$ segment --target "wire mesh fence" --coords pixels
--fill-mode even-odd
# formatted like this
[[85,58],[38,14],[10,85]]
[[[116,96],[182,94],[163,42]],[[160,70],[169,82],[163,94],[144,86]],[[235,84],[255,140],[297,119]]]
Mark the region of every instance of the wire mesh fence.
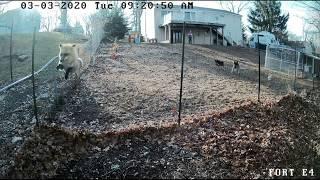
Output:
[[[308,80],[306,74],[301,78],[294,74],[294,69],[297,68],[297,75],[299,69],[302,65],[302,60],[301,55],[296,68],[295,66],[296,56],[298,57],[293,49],[283,50],[279,50],[272,52],[268,48],[266,52],[261,51],[260,95],[258,94],[259,90],[259,79],[258,48],[253,57],[243,57],[240,49],[237,49],[235,54],[232,49],[227,47],[222,51],[220,47],[212,46],[212,50],[192,46],[186,46],[186,64],[183,94],[183,114],[186,116],[200,114],[206,114],[219,111],[222,109],[237,106],[247,101],[257,101],[259,95],[261,102],[272,100],[277,100],[289,93],[304,93],[311,90],[316,87],[315,82],[312,86],[312,81]],[[234,61],[238,61],[240,65],[240,74],[232,70],[234,66]],[[278,56],[283,58],[283,62],[279,64],[278,69],[275,69],[276,63],[272,64]],[[224,63],[221,65],[215,63],[215,59]],[[226,54],[218,52],[226,52]]]
[[[100,44],[101,39],[95,38],[91,44],[85,43],[87,39],[81,35],[52,32],[39,32],[36,30],[34,35],[31,31],[26,32],[21,30],[22,25],[17,22],[9,26],[1,25],[0,29],[5,28],[6,30],[0,30],[0,126],[0,146],[1,150],[0,161],[0,174],[3,175],[7,172],[9,167],[13,165],[15,154],[30,135],[34,126],[39,123],[49,123],[50,117],[55,116],[52,112],[59,108],[58,103],[60,105],[66,90],[70,87],[74,87],[74,81],[64,81],[64,73],[57,70],[59,47],[59,43],[75,43],[82,50],[80,54],[86,60],[83,69],[87,68],[90,62],[90,51],[96,51],[91,47],[93,43]],[[13,28],[13,33],[10,32]]]
[[146,51],[137,56],[133,49],[139,49],[139,47],[121,42],[116,61],[112,57],[112,45],[102,43],[97,52],[96,63],[83,73],[83,77],[77,89],[71,89],[72,94],[64,96],[65,100],[64,109],[53,122],[64,126],[89,129],[93,131],[100,131],[112,128],[123,128],[132,125],[151,123],[159,125],[164,120],[174,121],[173,117],[177,112],[177,100],[179,87],[178,84],[173,85],[178,77],[179,71],[173,74],[168,77],[157,69],[176,71],[163,65],[163,61],[169,62],[171,59],[148,59],[150,52]]
[[13,33],[12,35],[13,26],[13,22],[10,27],[8,24],[0,24],[0,37],[2,42],[7,42],[5,43],[1,43],[0,48],[1,55],[0,59],[1,59],[0,64],[3,68],[1,72],[0,84],[2,84],[7,81],[11,80],[12,81],[13,80],[12,61],[13,56],[12,52],[12,48],[13,44],[12,39]]
[[[157,124],[165,120],[176,121],[179,105],[179,77],[181,65],[181,45],[171,45],[168,49],[160,45],[153,45],[157,51],[146,49],[142,54],[140,45],[122,43],[116,60],[111,58],[112,45],[101,43],[102,35],[99,30],[83,47],[90,55],[95,54],[93,58],[99,61],[84,72],[82,81],[78,85],[74,78],[65,82],[62,72],[55,70],[59,59],[53,56],[46,64],[36,66],[36,69],[43,68],[35,76],[36,105],[40,120],[71,125],[80,124],[83,128],[93,116],[99,122],[101,130],[109,126],[108,123],[113,122],[118,125],[124,122],[130,124],[131,120],[140,123],[147,121],[152,121]],[[244,102],[248,99],[256,100],[258,89],[258,65],[254,63],[249,63],[239,56],[230,56],[223,54],[217,54],[212,50],[208,51],[197,46],[187,45],[186,50],[185,81],[183,87],[182,118],[196,114],[211,113],[223,108],[227,108]],[[282,77],[280,73],[275,73],[279,56],[284,59],[278,63],[280,71],[285,72],[292,76],[292,69],[301,70],[303,58],[290,49],[272,50],[268,48],[266,54],[265,68],[261,74],[261,95],[263,99],[276,98],[289,92],[293,89],[304,85],[291,77]],[[42,51],[35,51],[36,62],[46,58]],[[235,60],[240,62],[240,72],[232,72]],[[224,61],[224,66],[218,66],[214,60]],[[299,57],[296,66],[293,62],[295,57]],[[30,122],[34,122],[34,115],[30,115]],[[85,63],[88,67],[90,63],[89,57]],[[26,97],[33,97],[29,90]],[[79,118],[78,122],[67,120],[71,118],[74,120]],[[69,36],[63,35],[64,40]],[[37,36],[41,39],[41,32]],[[22,82],[28,84],[30,80]],[[168,53],[172,55],[168,59]],[[7,115],[11,114],[4,110]],[[158,58],[148,58],[154,56]],[[299,77],[298,72],[295,77]],[[82,100],[89,96],[90,98]]]
[[281,46],[271,46],[273,45],[267,47],[266,51],[266,56],[265,67],[268,71],[268,79],[273,83],[278,81],[277,76],[281,76],[281,77],[286,79],[287,85],[287,89],[290,91],[301,91],[304,89],[314,89],[318,86],[319,68],[319,58],[309,54],[299,51],[295,49]]
[[[0,34],[2,41],[0,41],[1,52],[0,59],[0,76],[1,88],[0,97],[1,101],[0,110],[0,133],[1,159],[1,174],[3,174],[12,163],[14,155],[21,146],[24,139],[31,133],[33,124],[36,122],[34,117],[32,99],[32,83],[30,78],[31,76],[26,77],[26,78],[10,88],[7,85],[31,73],[31,47],[30,45],[22,47],[17,45],[17,37],[24,37],[24,39],[32,39],[32,33],[28,34],[14,33],[4,33],[6,32]],[[15,27],[11,26],[10,31]]]
[[[0,47],[4,54],[0,59],[1,67],[1,74],[0,110],[1,120],[0,129],[1,161],[1,174],[5,174],[8,168],[13,162],[14,154],[31,132],[34,125],[38,123],[54,123],[60,126],[94,131],[98,132],[146,124],[156,126],[169,122],[174,123],[178,121],[180,90],[182,49],[180,44],[165,45],[153,44],[133,44],[122,42],[114,57],[114,45],[101,43],[103,32],[101,24],[95,24],[95,28],[87,41],[78,36],[74,38],[72,34],[54,33],[27,33],[13,33],[13,45],[11,56],[13,71],[8,70],[10,66],[7,49],[11,38],[8,34],[0,35]],[[213,46],[205,48],[197,45],[185,45],[184,79],[182,89],[182,119],[195,116],[211,114],[250,101],[256,101],[258,97],[259,87],[261,88],[261,101],[278,98],[294,90],[300,90],[316,87],[319,67],[316,57],[306,55],[287,48],[267,47],[265,62],[265,66],[262,70],[259,79],[258,56],[258,51],[254,52],[252,57],[244,58],[239,49],[235,49],[234,55],[228,47]],[[59,43],[76,43],[79,55],[83,61],[82,74],[78,80],[73,73],[67,81],[65,78],[65,72],[57,71]],[[21,79],[13,85],[7,86],[11,81],[10,72],[14,74],[13,80]],[[235,62],[240,62],[240,71],[233,71]],[[30,75],[33,71],[34,76]]]

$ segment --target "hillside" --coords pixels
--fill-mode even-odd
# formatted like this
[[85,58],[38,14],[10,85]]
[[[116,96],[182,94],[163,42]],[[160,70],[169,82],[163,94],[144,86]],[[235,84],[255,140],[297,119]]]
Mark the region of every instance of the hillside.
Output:
[[[41,32],[36,34],[35,57],[35,69],[37,70],[47,62],[54,56],[58,55],[59,51],[59,43],[81,43],[85,42],[85,37],[78,35],[64,35],[61,33],[52,32],[50,33],[45,32]],[[32,41],[32,33],[18,34],[13,34],[13,76],[14,80],[16,80],[30,74],[31,72],[31,63]],[[9,56],[10,48],[10,36],[7,34],[0,34],[0,87],[5,84],[8,84],[8,81],[10,81],[10,60]],[[27,59],[18,61],[18,57],[22,55],[26,55]]]
[[[261,102],[257,102],[257,91],[258,73],[253,55],[243,56],[240,74],[231,73],[232,61],[238,57],[228,51],[222,52],[212,47],[205,47],[194,45],[186,45],[184,72],[181,127],[177,127],[181,62],[181,45],[142,44],[137,45],[120,42],[116,60],[112,58],[111,44],[101,44],[96,55],[96,63],[84,70],[79,84],[74,85],[72,79],[66,81],[62,78],[42,79],[38,85],[38,104],[41,124],[39,128],[34,127],[35,122],[32,113],[31,97],[15,93],[13,89],[8,90],[3,97],[4,113],[0,113],[4,120],[0,127],[2,143],[0,147],[1,177],[20,178],[196,178],[268,178],[268,169],[273,168],[293,168],[296,172],[295,177],[301,177],[302,168],[312,169],[320,173],[319,154],[319,92],[297,83],[297,91],[289,90],[293,82],[279,74],[268,81],[268,72],[262,68],[261,77]],[[215,58],[224,61],[224,66],[217,66],[214,62]],[[14,88],[29,90],[26,86],[20,84]],[[52,64],[52,72],[57,72]]]

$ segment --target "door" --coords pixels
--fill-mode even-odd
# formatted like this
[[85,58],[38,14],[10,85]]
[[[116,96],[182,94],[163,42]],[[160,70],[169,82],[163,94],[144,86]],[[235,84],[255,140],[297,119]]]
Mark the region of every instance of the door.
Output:
[[173,33],[173,43],[181,43],[182,41],[182,32],[179,30],[174,30]]

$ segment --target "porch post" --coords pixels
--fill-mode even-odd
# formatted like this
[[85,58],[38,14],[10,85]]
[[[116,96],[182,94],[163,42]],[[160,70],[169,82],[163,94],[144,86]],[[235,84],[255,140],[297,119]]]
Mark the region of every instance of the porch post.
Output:
[[210,31],[209,29],[210,35],[210,40],[209,45],[213,44],[212,43],[212,27],[210,25]]
[[222,46],[224,46],[224,27],[222,27]]
[[165,33],[163,34],[165,34],[164,38],[166,39],[164,39],[166,42],[167,38],[167,25],[165,25]]
[[169,30],[168,36],[169,34],[168,40],[169,38],[169,43],[171,43],[171,27],[169,23],[168,28],[168,32]]
[[218,45],[218,26],[216,29],[216,45]]

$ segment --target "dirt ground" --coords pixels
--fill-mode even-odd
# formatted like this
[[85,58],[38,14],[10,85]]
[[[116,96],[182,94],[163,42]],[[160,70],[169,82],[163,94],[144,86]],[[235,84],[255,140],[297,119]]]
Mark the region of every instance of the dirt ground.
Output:
[[[64,129],[59,126],[42,126],[34,131],[20,152],[16,155],[15,164],[10,170],[6,177],[13,178],[127,178],[226,178],[269,178],[269,168],[289,168],[294,169],[293,178],[319,178],[320,174],[319,141],[319,123],[317,119],[320,114],[319,107],[307,102],[300,97],[290,95],[285,97],[278,102],[261,104],[250,102],[235,108],[209,116],[199,117],[188,120],[179,127],[173,124],[165,124],[161,127],[137,126],[118,131],[103,133],[90,133],[89,131]],[[313,177],[308,171],[308,177],[303,177],[301,172],[304,167],[314,171]]]
[[[33,109],[33,88],[31,79],[24,81],[1,93],[0,94],[0,178],[7,172],[9,167],[14,164],[14,159],[15,155],[23,145],[26,140],[30,135],[36,123],[36,118]],[[38,119],[43,120],[55,105],[54,101],[60,89],[67,92],[70,84],[63,79],[63,73],[56,70],[56,66],[58,63],[58,59],[56,59],[35,77],[35,88],[37,100]],[[88,66],[90,60],[83,49],[81,49],[80,54],[84,61],[84,66]],[[45,62],[46,58],[44,58],[42,63]]]
[[[110,53],[111,45],[101,45],[97,53],[96,63],[84,71],[79,84],[74,87],[60,85],[67,82],[60,80],[55,82],[64,97],[58,97],[55,108],[42,109],[45,117],[40,128],[32,128],[32,133],[19,142],[21,150],[4,163],[12,165],[4,177],[19,178],[61,178],[65,177],[72,178],[197,178],[250,178],[267,177],[267,168],[280,167],[286,168],[291,167],[298,169],[308,166],[320,172],[317,151],[313,148],[319,145],[317,137],[319,124],[316,119],[320,115],[317,103],[320,99],[317,93],[307,100],[294,96],[282,97],[291,91],[292,80],[274,73],[271,82],[267,77],[269,72],[262,68],[261,85],[261,104],[257,103],[258,72],[256,61],[256,54],[243,50],[237,55],[237,49],[223,50],[219,47],[207,47],[192,45],[186,45],[185,55],[182,108],[182,126],[177,128],[181,62],[181,45],[141,44],[137,45],[122,43],[120,47],[117,60],[113,60]],[[236,58],[242,61],[240,75],[231,73],[232,63]],[[215,58],[224,61],[225,66],[219,67],[214,64]],[[298,93],[306,91],[297,83]],[[54,102],[43,102],[42,107]],[[3,146],[7,153],[11,150]],[[48,87],[52,92],[57,89]],[[52,83],[47,81],[48,86]]]
[[[97,132],[120,129],[139,124],[158,125],[166,121],[176,122],[178,118],[181,60],[181,45],[157,45],[143,44],[139,45],[121,44],[117,60],[111,59],[110,50],[110,45],[103,45],[98,52],[96,64],[88,69],[84,74],[78,88],[72,93],[71,97],[67,97],[65,109],[54,122],[66,127],[88,129]],[[231,72],[232,62],[236,57],[217,50],[204,47],[186,45],[183,87],[182,118],[202,114],[208,114],[238,105],[248,100],[257,100],[258,72],[255,66],[242,63],[240,75]],[[288,92],[288,81],[275,76],[272,81],[267,81],[267,73],[262,72],[261,87],[261,100],[278,99]],[[226,62],[224,67],[217,67],[214,62],[215,58]],[[253,62],[256,57],[252,55],[249,59],[241,59],[247,62]]]

